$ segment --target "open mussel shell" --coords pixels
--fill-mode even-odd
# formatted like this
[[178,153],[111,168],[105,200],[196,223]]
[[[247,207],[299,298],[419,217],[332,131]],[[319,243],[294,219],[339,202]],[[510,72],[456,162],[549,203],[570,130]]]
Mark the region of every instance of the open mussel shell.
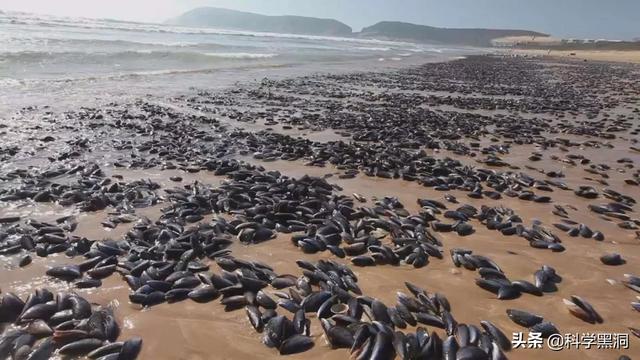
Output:
[[349,309],[347,305],[342,303],[338,303],[333,305],[332,305],[330,309],[333,314],[346,314],[348,310]]

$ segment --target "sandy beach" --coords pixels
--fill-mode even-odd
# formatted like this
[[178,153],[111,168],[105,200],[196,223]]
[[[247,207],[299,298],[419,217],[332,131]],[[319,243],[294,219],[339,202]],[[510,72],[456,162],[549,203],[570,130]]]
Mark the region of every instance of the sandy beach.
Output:
[[[141,359],[280,359],[279,349],[267,347],[273,313],[295,320],[291,306],[306,309],[312,348],[288,359],[345,359],[351,352],[328,335],[319,318],[352,340],[359,328],[375,325],[403,333],[395,338],[426,332],[436,344],[450,337],[464,344],[462,325],[483,329],[481,321],[491,321],[510,341],[515,333],[535,332],[510,320],[508,308],[539,315],[561,334],[607,333],[626,334],[629,344],[620,348],[510,349],[483,330],[491,351],[511,359],[613,359],[623,355],[640,358],[638,299],[640,268],[640,221],[637,206],[640,153],[640,69],[634,64],[573,61],[559,57],[470,56],[464,59],[383,71],[314,75],[241,84],[226,90],[189,92],[166,97],[146,97],[54,111],[46,107],[24,108],[1,120],[0,229],[1,296],[13,293],[24,300],[39,287],[55,292],[73,292],[97,305],[112,304],[122,340],[142,338]],[[50,269],[94,259],[107,259],[104,277],[85,269],[77,278],[63,279]],[[405,281],[424,290],[416,299],[425,302],[406,317],[424,319],[413,326],[395,310],[392,322],[377,310],[403,308],[402,298],[414,298]],[[324,290],[330,303],[364,309],[359,318],[343,318],[300,298],[321,297]],[[367,359],[376,340],[392,359],[398,350],[383,335],[352,350]],[[158,273],[165,267],[197,281],[185,291],[167,291],[181,288]],[[197,302],[191,289],[214,287],[217,297]],[[246,314],[256,310],[265,317],[266,330],[259,332]],[[592,306],[593,313],[562,301],[576,295]],[[275,310],[257,298],[256,282],[264,295],[280,303]],[[80,288],[78,280],[101,279],[99,288]],[[605,265],[601,257],[617,253],[623,258],[614,265]],[[321,271],[327,260],[351,270]],[[521,280],[532,283],[534,290],[512,285]],[[317,266],[315,272],[300,266],[298,259]],[[151,303],[149,291],[160,292],[161,300]],[[425,347],[425,351],[441,355],[442,349]],[[42,340],[34,338],[28,348],[40,346]],[[6,323],[3,331],[21,327]],[[595,312],[603,321],[590,321]],[[258,230],[269,235],[258,240]]]
[[632,63],[636,64],[640,62],[640,50],[634,49],[625,50],[615,49],[615,43],[608,44],[599,46],[595,43],[591,44],[573,45],[574,47],[578,46],[585,47],[571,49],[571,44],[563,43],[562,39],[550,36],[548,37],[508,37],[494,40],[495,46],[503,48],[496,51],[498,53],[513,56],[546,57],[565,60],[594,61]]
[[640,51],[625,51],[607,50],[603,51],[593,50],[589,51],[585,50],[544,50],[522,49],[514,49],[512,50],[503,51],[506,54],[513,54],[519,56],[548,57],[566,60],[615,62],[622,63],[632,63],[636,64],[640,63]]

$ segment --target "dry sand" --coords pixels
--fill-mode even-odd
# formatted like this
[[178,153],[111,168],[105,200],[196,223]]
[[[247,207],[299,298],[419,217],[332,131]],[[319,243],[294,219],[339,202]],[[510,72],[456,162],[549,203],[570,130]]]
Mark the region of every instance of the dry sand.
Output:
[[[554,49],[554,47],[562,46],[562,39],[553,37],[504,37],[506,38],[495,39],[493,43],[499,47],[505,47],[504,49],[496,50],[498,53],[515,55],[520,56],[547,57],[562,59],[568,59],[615,62],[640,63],[640,50],[617,50],[613,49],[599,50],[589,50],[585,49],[571,50],[566,50]],[[537,49],[526,49],[521,47],[534,47]]]
[[508,50],[499,50],[500,53],[517,56],[542,57],[553,58],[568,60],[585,61],[583,60],[592,61],[620,62],[640,64],[640,51],[622,51],[608,50],[604,51],[592,50],[544,50],[522,49],[510,49]]

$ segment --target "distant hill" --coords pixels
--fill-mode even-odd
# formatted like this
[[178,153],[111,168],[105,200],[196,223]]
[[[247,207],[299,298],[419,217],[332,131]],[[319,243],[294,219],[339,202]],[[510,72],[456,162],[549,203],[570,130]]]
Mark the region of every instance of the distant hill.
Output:
[[491,40],[498,38],[514,36],[549,36],[546,34],[524,30],[482,29],[468,29],[440,28],[401,22],[392,22],[384,21],[363,29],[359,36],[370,38],[382,38],[430,43],[478,46],[492,46]]
[[269,16],[220,8],[208,7],[200,7],[187,12],[175,18],[168,20],[166,23],[177,25],[197,27],[211,27],[227,29],[251,31],[313,35],[336,36],[352,36],[352,28],[336,20],[296,16]]
[[208,27],[225,29],[264,32],[349,37],[356,36],[364,38],[390,39],[416,42],[476,46],[491,46],[493,39],[518,36],[538,37],[549,36],[542,33],[524,30],[490,29],[468,29],[440,28],[401,22],[384,21],[363,29],[361,33],[353,33],[352,28],[345,24],[336,20],[297,16],[271,16],[214,7],[200,7],[187,12],[165,22],[169,24],[196,27]]

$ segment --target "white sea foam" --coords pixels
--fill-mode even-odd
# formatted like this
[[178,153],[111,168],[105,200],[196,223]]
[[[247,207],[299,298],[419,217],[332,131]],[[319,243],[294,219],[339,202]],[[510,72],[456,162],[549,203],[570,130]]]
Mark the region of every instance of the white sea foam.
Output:
[[267,53],[204,53],[208,56],[228,59],[264,59],[276,57],[279,54]]
[[389,47],[357,47],[358,50],[375,51],[389,51],[392,49]]
[[0,87],[5,87],[14,86],[22,84],[22,81],[11,78],[0,78]]

